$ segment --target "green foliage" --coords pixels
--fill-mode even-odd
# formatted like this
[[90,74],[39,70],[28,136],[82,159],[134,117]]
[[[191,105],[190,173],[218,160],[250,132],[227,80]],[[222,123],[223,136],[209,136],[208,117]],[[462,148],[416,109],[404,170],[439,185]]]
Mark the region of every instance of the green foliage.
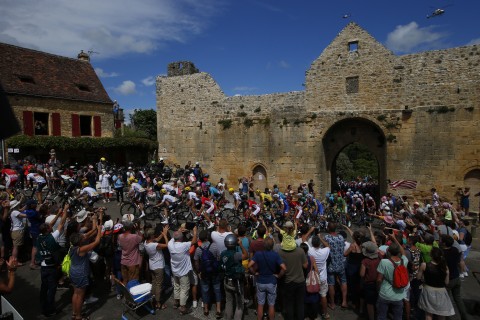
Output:
[[386,116],[384,115],[379,115],[378,117],[377,115],[377,120],[380,121],[384,121],[386,118]]
[[144,132],[149,139],[156,141],[157,139],[157,116],[156,111],[152,109],[146,110],[135,109],[133,113],[130,116],[130,122],[131,122],[130,126],[132,130]]
[[245,117],[244,122],[245,127],[249,128],[253,126],[254,124],[253,120],[248,118],[246,118]]
[[218,124],[222,125],[223,129],[224,130],[229,129],[232,125],[232,120],[230,119],[222,119],[224,120],[220,120],[219,119]]
[[378,173],[379,169],[376,157],[374,156],[366,146],[357,143],[353,143],[342,150],[342,152],[337,156],[336,165],[337,174],[345,180],[351,180],[355,179],[359,176],[363,177],[368,175],[373,177],[374,179],[378,179]]
[[255,113],[259,113],[261,110],[260,106],[259,108],[258,106],[254,111]]
[[245,112],[239,112],[237,115],[240,117],[246,117],[247,115],[247,113]]
[[32,148],[53,149],[65,151],[72,150],[106,149],[113,148],[117,149],[136,148],[141,148],[149,150],[153,150],[157,148],[157,143],[151,140],[143,138],[128,137],[112,138],[103,138],[77,137],[73,138],[57,136],[32,136],[18,135],[5,140],[8,146],[19,148]]
[[242,103],[239,107],[241,108],[239,109],[243,109],[244,107],[244,105]]
[[396,142],[396,136],[392,134],[388,134],[386,138],[387,141],[390,142]]

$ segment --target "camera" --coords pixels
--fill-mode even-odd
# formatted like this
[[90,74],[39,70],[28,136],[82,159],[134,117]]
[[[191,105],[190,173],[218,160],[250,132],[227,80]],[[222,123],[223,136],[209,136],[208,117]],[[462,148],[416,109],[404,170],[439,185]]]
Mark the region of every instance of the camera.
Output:
[[186,222],[185,224],[185,228],[188,230],[193,230],[196,225],[196,223],[194,222]]

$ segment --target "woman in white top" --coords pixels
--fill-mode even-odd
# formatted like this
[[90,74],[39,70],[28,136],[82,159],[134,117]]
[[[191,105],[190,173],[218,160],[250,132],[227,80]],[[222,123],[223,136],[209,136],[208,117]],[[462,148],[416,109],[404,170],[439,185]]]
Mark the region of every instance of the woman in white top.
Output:
[[[161,303],[161,291],[163,283],[164,272],[165,262],[162,250],[168,247],[168,240],[167,236],[169,228],[167,224],[163,229],[162,233],[157,237],[155,237],[155,233],[153,229],[148,230],[146,236],[147,239],[144,244],[145,250],[149,257],[149,267],[152,277],[152,293],[154,294],[156,302],[154,307],[157,309],[165,309],[166,305]],[[158,243],[163,237],[165,243]]]

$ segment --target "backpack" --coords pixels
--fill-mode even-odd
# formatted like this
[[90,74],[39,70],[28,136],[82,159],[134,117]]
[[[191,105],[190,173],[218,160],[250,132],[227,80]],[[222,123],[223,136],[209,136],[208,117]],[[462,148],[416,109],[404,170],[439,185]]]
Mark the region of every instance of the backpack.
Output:
[[62,271],[66,276],[69,276],[69,274],[71,263],[70,248],[68,252],[65,256],[63,260],[61,265]]
[[210,275],[215,274],[218,272],[219,266],[218,260],[214,257],[213,253],[209,250],[212,244],[213,243],[210,243],[207,248],[199,247],[202,252],[201,257],[200,264],[200,268],[202,276],[206,276]]
[[235,255],[235,251],[226,249],[228,250],[223,251],[221,255],[221,268],[225,274],[226,278],[235,279],[241,279],[244,275],[245,271],[241,263],[242,262],[236,262],[234,256]]
[[113,256],[114,249],[113,246],[113,233],[111,234],[102,236],[99,244],[95,251],[100,255],[103,257],[108,257]]
[[393,287],[398,289],[405,288],[409,283],[409,276],[407,268],[403,265],[403,260],[400,260],[400,265],[398,265],[391,259],[389,259],[392,263],[394,266],[393,278],[391,283]]
[[471,233],[467,230],[466,229],[466,233],[465,233],[463,241],[464,241],[465,245],[470,246],[472,243],[472,237]]

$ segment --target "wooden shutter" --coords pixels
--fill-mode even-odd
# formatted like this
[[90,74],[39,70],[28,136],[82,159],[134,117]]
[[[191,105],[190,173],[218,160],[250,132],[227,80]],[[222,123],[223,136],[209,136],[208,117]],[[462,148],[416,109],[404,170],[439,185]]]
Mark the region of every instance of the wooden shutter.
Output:
[[76,137],[80,136],[80,118],[78,114],[72,114],[72,137]]
[[29,136],[33,136],[34,132],[33,116],[33,112],[29,111],[23,111],[23,128],[24,134]]
[[99,116],[95,116],[93,117],[94,129],[94,136],[97,137],[101,137],[101,117]]
[[60,136],[61,134],[61,126],[60,117],[60,113],[52,113],[51,119],[52,123],[52,135],[55,136]]

